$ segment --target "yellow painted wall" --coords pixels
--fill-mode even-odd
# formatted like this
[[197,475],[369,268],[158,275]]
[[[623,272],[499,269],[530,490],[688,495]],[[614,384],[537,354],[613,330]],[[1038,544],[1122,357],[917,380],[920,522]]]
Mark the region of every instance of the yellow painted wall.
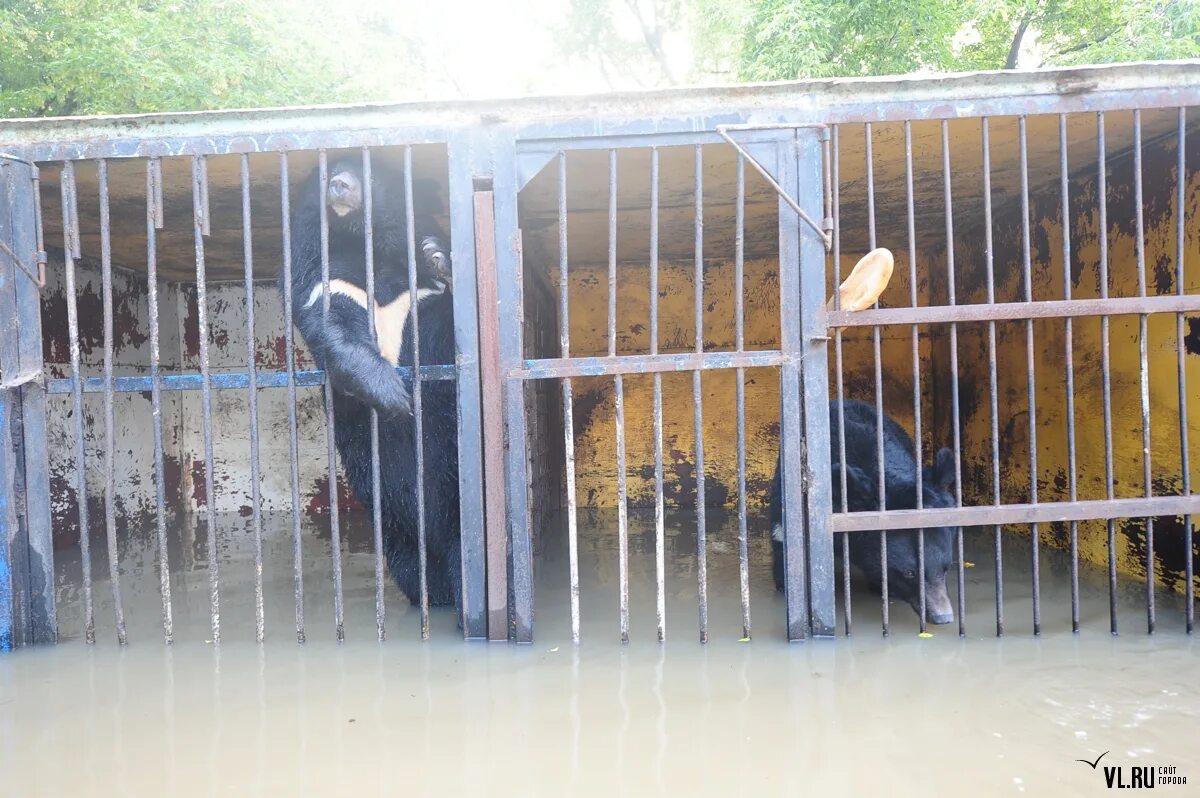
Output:
[[[1066,323],[1060,319],[1033,322],[1038,500],[1061,501],[1069,498],[1065,365]],[[1002,501],[1028,502],[1030,494],[1027,345],[1025,322],[997,324],[998,392]],[[1117,498],[1144,496],[1138,317],[1113,317],[1110,324],[1112,423],[1115,489]],[[1182,485],[1178,392],[1176,319],[1173,314],[1150,316],[1148,336],[1152,478],[1155,495],[1180,493]],[[964,500],[974,504],[991,502],[991,416],[986,324],[959,325],[960,393],[963,411]],[[1105,450],[1103,430],[1100,320],[1090,317],[1073,321],[1075,424],[1079,499],[1105,499]],[[1150,294],[1175,293],[1177,203],[1175,197],[1177,151],[1172,141],[1147,146],[1144,158],[1146,288]],[[1132,158],[1127,153],[1109,158],[1108,190],[1109,296],[1134,296],[1138,292]],[[1031,203],[1031,264],[1034,300],[1064,298],[1062,200],[1056,185]],[[1075,298],[1099,297],[1099,234],[1095,178],[1086,174],[1070,181],[1071,291]],[[996,301],[1020,301],[1024,296],[1020,207],[1008,206],[996,214],[994,227]],[[1181,590],[1184,559],[1183,519],[1159,518],[1154,527],[1159,582]],[[980,302],[986,299],[981,231],[964,231],[958,241],[956,270],[961,301]],[[1145,522],[1121,521],[1117,541],[1118,569],[1145,578]],[[1108,557],[1104,522],[1080,525],[1080,554],[1085,560],[1104,565]],[[1188,353],[1187,391],[1190,441],[1200,438],[1200,378]],[[1200,162],[1192,145],[1189,149],[1185,218],[1195,220],[1200,202]],[[1197,291],[1200,236],[1193,226],[1186,231],[1187,293]],[[1055,524],[1040,531],[1043,544],[1068,546],[1068,525]],[[1190,459],[1193,482],[1200,476],[1194,451]],[[933,262],[944,271],[944,254]]]
[[[612,377],[574,380],[578,503],[582,506],[613,507],[617,506],[614,383]],[[706,466],[706,503],[710,506],[737,506],[736,371],[722,370],[703,374],[703,408]],[[751,507],[765,507],[779,447],[779,383],[777,369],[761,368],[746,371],[747,495]],[[663,374],[664,486],[668,506],[692,507],[695,501],[695,445],[691,373]],[[645,375],[624,378],[628,489],[631,506],[652,506],[654,499],[653,376]],[[570,309],[571,354],[577,356],[607,353],[607,266],[571,265]],[[660,352],[680,352],[694,349],[694,264],[672,262],[659,264]],[[745,264],[745,337],[747,349],[776,349],[779,338],[779,287],[776,261],[756,259]],[[646,353],[649,346],[649,276],[644,264],[619,269],[617,308],[618,354]],[[912,335],[907,328],[882,332],[884,406],[906,427],[912,430]],[[735,349],[733,262],[708,262],[705,271],[705,342],[708,352]],[[869,331],[848,331],[842,348],[847,396],[874,401],[873,351]],[[926,419],[931,416],[936,392],[930,387],[932,343],[924,330],[920,338]],[[883,298],[892,304],[909,301],[908,261],[899,257],[894,278]],[[844,257],[843,275],[852,267],[861,253]],[[830,386],[834,390],[834,347],[830,347]]]

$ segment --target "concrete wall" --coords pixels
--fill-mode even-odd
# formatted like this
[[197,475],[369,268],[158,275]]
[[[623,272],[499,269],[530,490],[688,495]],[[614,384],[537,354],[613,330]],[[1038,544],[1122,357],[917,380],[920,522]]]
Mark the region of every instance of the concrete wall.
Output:
[[[148,392],[115,394],[115,506],[119,530],[144,527],[154,522],[155,488],[151,400]],[[207,508],[201,397],[199,392],[163,392],[162,397],[166,499],[169,511],[197,512]],[[246,391],[212,391],[215,496],[211,503],[218,513],[250,514],[249,402]],[[70,546],[78,541],[77,459],[71,397],[51,396],[48,421],[53,521],[57,546]],[[121,268],[113,268],[114,368],[115,375],[149,375],[150,351],[146,277]],[[264,512],[291,512],[286,388],[259,391],[261,486]],[[199,371],[199,339],[194,285],[159,284],[161,373]],[[329,493],[323,404],[319,388],[299,389],[298,424],[301,505],[307,513],[327,513]],[[217,283],[209,286],[210,367],[214,373],[245,370],[247,357],[244,289],[241,283]],[[99,264],[87,258],[78,264],[76,277],[82,363],[85,377],[103,374],[103,314]],[[60,253],[52,255],[42,300],[45,360],[50,377],[70,377],[64,269]],[[284,370],[283,310],[273,281],[256,282],[253,294],[256,317],[254,349],[256,366],[263,370]],[[86,394],[84,401],[88,502],[93,535],[104,528],[104,415],[102,394]],[[312,368],[312,360],[297,334],[297,368]],[[347,486],[339,479],[340,507],[356,507]]]

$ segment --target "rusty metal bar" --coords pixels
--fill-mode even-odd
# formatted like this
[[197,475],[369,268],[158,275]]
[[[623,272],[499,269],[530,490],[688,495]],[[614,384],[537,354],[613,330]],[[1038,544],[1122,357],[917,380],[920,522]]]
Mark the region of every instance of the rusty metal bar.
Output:
[[824,228],[811,218],[791,196],[785,188],[778,183],[765,167],[747,151],[729,134],[730,130],[782,129],[810,128],[814,127],[825,128],[823,123],[798,123],[796,124],[761,125],[718,125],[715,130],[725,141],[735,148],[740,156],[751,164],[776,192],[780,197],[815,234],[819,236],[828,251],[831,244],[829,235]]
[[[334,588],[334,613],[335,637],[338,642],[344,641],[344,614],[341,551],[340,520],[338,502],[338,485],[334,401],[332,382],[326,379],[324,387],[329,514],[331,538],[330,542]],[[331,304],[328,205],[324,198],[328,188],[328,156],[326,150],[320,150],[318,154],[320,225],[320,257],[322,292],[322,319],[328,318]]]
[[[881,333],[878,325],[872,327],[872,346],[874,389],[877,484],[880,512],[886,511],[886,484],[883,424]],[[876,213],[872,126],[869,122],[864,125],[866,173],[868,240],[868,251],[873,250],[877,247],[876,228]],[[880,588],[882,627],[882,633],[885,638],[890,634],[888,567],[888,543],[886,533],[882,528],[879,532],[879,543],[881,570]],[[876,300],[875,309],[880,306]]]
[[779,350],[754,350],[742,352],[719,352],[638,355],[624,355],[604,357],[582,357],[559,359],[526,360],[523,367],[514,370],[508,375],[510,379],[536,380],[569,377],[694,371],[699,370],[766,367],[783,365],[788,358]]
[[[1147,296],[1146,279],[1142,147],[1142,128],[1140,110],[1134,109],[1133,114],[1133,152],[1136,231],[1135,250],[1137,269],[1138,296]],[[1148,350],[1148,315],[1142,313],[1139,317],[1139,381],[1141,405],[1143,473],[1145,495],[1149,498],[1153,495],[1151,456],[1150,400]],[[1146,605],[1148,634],[1154,634],[1156,623],[1155,590],[1154,518],[1147,518],[1145,522],[1146,538]],[[1180,173],[1179,180],[1185,179],[1185,173]],[[1178,213],[1186,213],[1182,205]]]
[[1042,523],[1159,516],[1176,516],[1200,512],[1200,495],[1192,496],[1157,496],[1149,498],[1085,500],[1076,502],[1049,502],[1034,504],[1009,504],[997,506],[967,506],[955,508],[928,508],[920,510],[867,511],[833,515],[832,526],[836,532],[870,531],[885,528],[892,530],[926,528],[942,526],[1024,525]]
[[[561,383],[563,416],[564,455],[565,465],[569,558],[569,581],[572,643],[578,644],[580,640],[580,600],[576,482],[573,413],[573,387],[570,378],[564,378]],[[561,357],[568,358],[570,353],[569,301],[569,246],[567,220],[567,177],[566,152],[560,152],[557,159],[558,173],[558,232],[559,254],[559,338]]]
[[[780,339],[783,350],[788,356],[780,367],[780,460],[782,488],[784,576],[787,634],[788,641],[806,640],[811,632],[808,589],[809,585],[805,528],[805,467],[803,399],[800,363],[804,350],[804,332],[801,314],[802,283],[801,274],[802,245],[799,221],[781,199],[777,209],[779,247]],[[775,162],[782,184],[799,187],[799,148],[793,139],[773,143]]]
[[[427,540],[425,496],[425,474],[422,381],[415,378],[412,383],[414,434],[417,485],[416,502],[418,529],[419,577],[421,597],[420,616],[422,640],[428,640],[430,635]],[[413,363],[414,370],[420,370],[420,334],[417,293],[418,282],[416,264],[415,217],[413,193],[413,174],[412,144],[406,144],[404,148],[404,186],[408,267],[408,282],[413,295],[409,311],[411,320]]]
[[166,523],[165,462],[161,404],[160,343],[157,262],[157,230],[162,211],[161,174],[158,158],[147,161],[147,213],[146,217],[148,312],[150,343],[150,363],[151,393],[154,445],[157,560],[162,610],[162,618],[165,641],[169,644],[173,641],[173,617]]
[[279,156],[282,239],[282,258],[285,348],[286,352],[286,383],[288,402],[288,423],[293,559],[294,612],[297,643],[304,643],[306,639],[303,594],[303,573],[299,481],[299,456],[293,306],[289,177],[288,154],[282,151]]
[[[741,602],[743,630],[743,638],[749,640],[752,635],[750,604],[746,469],[745,390],[745,369],[738,367],[736,373],[738,508],[739,591]],[[743,352],[745,347],[745,299],[744,272],[745,250],[745,158],[739,155],[737,160],[736,175],[735,244],[735,335],[737,352]]]
[[[1097,116],[1097,146],[1098,150],[1097,187],[1097,197],[1099,208],[1098,244],[1099,248],[1099,278],[1100,298],[1107,301],[1109,293],[1108,235],[1107,212],[1107,168],[1105,119],[1102,111]],[[1113,453],[1109,322],[1108,316],[1101,316],[1101,359],[1105,460],[1106,499],[1114,500],[1114,462]],[[1110,631],[1114,636],[1118,634],[1117,607],[1116,529],[1115,519],[1109,518],[1107,522],[1109,581]]]
[[[708,637],[707,554],[705,500],[705,468],[703,434],[702,385],[702,371],[693,371],[693,383],[697,533],[697,570],[700,643],[707,643]],[[701,356],[704,351],[704,282],[703,241],[703,162],[701,145],[696,145],[694,149],[694,266],[695,270],[694,303],[695,351]]]
[[202,423],[205,469],[206,520],[210,619],[212,640],[215,645],[220,642],[219,573],[215,499],[214,459],[212,435],[212,410],[210,385],[208,308],[204,236],[209,225],[208,220],[205,156],[194,156],[192,160],[193,204],[193,223],[199,351],[201,379]]
[[[949,144],[949,122],[943,119],[941,127],[947,257],[948,293],[950,306],[956,305],[955,262],[954,258],[955,246],[953,223],[953,213],[951,167]],[[962,507],[961,466],[961,435],[957,325],[953,322],[950,326],[950,366],[952,415],[951,419],[955,478],[955,505]],[[965,636],[965,591],[963,533],[960,525],[956,529],[957,601],[958,624],[960,637]],[[918,471],[922,466],[918,460]]]
[[508,634],[507,531],[508,527],[505,492],[504,423],[501,398],[505,389],[502,378],[498,333],[499,329],[497,268],[493,191],[476,191],[474,197],[474,214],[478,303],[480,315],[479,328],[480,375],[482,392],[482,420],[485,485],[487,612],[487,634],[489,640],[506,641]]
[[[910,292],[910,303],[914,308],[919,306],[917,270],[914,187],[913,174],[913,156],[911,122],[906,120],[904,126],[905,176]],[[918,325],[912,325],[911,333],[914,427],[913,438],[915,449],[914,455],[918,466],[915,472],[915,506],[918,510],[923,508],[923,446],[921,404],[921,381]],[[925,529],[918,529],[918,603],[919,629],[923,634],[927,629],[926,611],[927,603],[925,576]],[[948,253],[953,249],[953,242],[949,242]]]
[[[385,583],[387,578],[385,569],[382,530],[382,493],[378,410],[374,407],[370,408],[370,450],[372,493],[371,509],[373,549],[374,553],[375,601],[377,640],[381,642],[386,639]],[[364,255],[367,301],[368,308],[376,308],[373,212],[373,180],[371,150],[365,146],[362,150]],[[368,312],[368,332],[372,340],[378,341],[375,312]]]
[[[995,289],[990,145],[989,119],[984,117],[981,121],[985,238],[985,257],[987,304],[989,310],[995,307]],[[997,357],[996,344],[996,321],[988,319],[988,347],[991,429],[991,457],[993,504],[999,506],[1001,501]],[[995,566],[994,573],[996,636],[1001,638],[1004,633],[1003,586],[1003,556],[1000,524],[993,527],[993,535]]]
[[95,629],[90,538],[90,521],[87,503],[86,465],[87,461],[81,368],[81,361],[76,278],[76,259],[80,257],[77,203],[74,163],[69,161],[63,164],[60,175],[64,244],[65,288],[67,306],[70,365],[71,376],[69,381],[72,398],[72,412],[76,452],[77,506],[80,536],[85,642],[90,645],[95,643]]
[[[832,508],[827,337],[824,317],[827,301],[826,272],[827,249],[812,235],[796,225],[798,235],[800,292],[799,300],[800,348],[797,354],[805,363],[801,376],[803,416],[801,456],[805,487],[804,516],[804,552],[808,633],[815,638],[832,637],[836,634],[836,589],[834,539],[828,524]],[[797,195],[812,214],[822,214],[824,198],[822,170],[823,131],[808,129],[795,131],[792,161]]]
[[1083,317],[1099,317],[1103,320],[1110,316],[1167,313],[1200,313],[1200,294],[1137,297],[1105,297],[1094,299],[1048,300],[988,304],[982,303],[912,308],[902,307],[856,311],[832,311],[828,313],[829,328],[850,328],[854,327],[977,322]]
[[[203,383],[202,375],[196,372],[161,375],[160,379],[162,392],[200,391]],[[246,390],[249,386],[249,378],[246,372],[223,372],[210,375],[209,386],[211,390]],[[121,376],[113,378],[113,393],[137,393],[150,391],[154,381],[148,376]],[[292,372],[293,383],[299,387],[322,387],[326,381],[325,372],[318,370],[304,370]],[[259,388],[287,388],[289,376],[287,371],[258,371],[257,384]],[[421,371],[421,381],[455,380],[453,365],[436,366],[422,366]],[[72,380],[68,378],[56,378],[45,381],[47,395],[67,394],[72,391]],[[103,378],[98,377],[88,377],[81,380],[83,394],[103,393],[105,389]],[[403,377],[411,377],[412,369],[401,367],[395,370]]]
[[[664,514],[662,386],[661,372],[654,372],[653,404],[655,499],[655,554],[657,639],[661,642],[665,640],[665,537]],[[658,148],[651,148],[650,228],[650,356],[658,355],[659,214],[659,180],[660,160]]]
[[[623,643],[629,643],[629,623],[628,525],[623,378],[619,373],[615,375],[615,420],[618,502],[619,612],[620,638]],[[610,358],[617,359],[616,335],[617,225],[617,150],[609,150],[608,171],[608,353]]]
[[[117,637],[120,645],[125,645],[127,641],[119,565],[115,508],[116,495],[115,480],[115,421],[114,396],[111,390],[114,364],[113,297],[111,250],[111,227],[107,161],[101,160],[96,163],[98,168],[100,229],[101,235],[101,264],[104,353],[103,373],[107,389],[104,395],[104,459],[105,481],[104,496],[108,562],[111,588],[114,603]],[[87,501],[86,493],[78,497],[82,503]]]
[[[838,474],[841,502],[837,512],[848,512],[848,506],[845,435],[843,344],[843,329],[834,327],[835,351],[835,369],[838,427],[838,446],[837,461],[839,465]],[[841,286],[840,178],[840,155],[839,126],[835,125],[832,131],[831,179],[832,243],[834,286]],[[848,536],[841,535],[844,630],[847,637],[852,635],[851,571]],[[841,291],[833,290],[834,312],[841,310]]]
[[[1176,295],[1183,295],[1185,288],[1186,215],[1185,211],[1187,186],[1186,173],[1186,108],[1180,107],[1178,111],[1177,139],[1176,284]],[[1186,375],[1186,353],[1183,313],[1176,316],[1178,391],[1182,487],[1184,495],[1191,495],[1189,433]],[[1185,628],[1188,635],[1194,631],[1195,607],[1192,516],[1184,515],[1184,567],[1186,590],[1185,597]]]
[[[1022,219],[1022,272],[1025,300],[1033,302],[1029,206],[1027,131],[1027,121],[1025,115],[1018,118],[1020,196]],[[1037,504],[1038,497],[1037,430],[1033,320],[1029,318],[1026,322],[1026,350],[1030,492],[1030,502]],[[1033,632],[1036,637],[1041,634],[1039,534],[1039,527],[1034,522],[1031,526],[1031,564]]]
[[[1073,333],[1073,319],[1068,317],[1065,321],[1065,391],[1066,397],[1069,492],[1070,502],[1078,501],[1078,477],[1075,420]],[[1069,184],[1070,177],[1068,164],[1067,117],[1060,114],[1059,122],[1060,186],[1062,223],[1063,227],[1062,244],[1064,299],[1070,300],[1072,295]],[[1072,633],[1078,633],[1080,626],[1078,538],[1078,522],[1070,522],[1070,532]]]
[[260,467],[260,450],[258,408],[258,397],[254,311],[255,302],[253,282],[254,278],[251,211],[250,172],[249,155],[242,154],[240,162],[241,196],[242,201],[244,280],[246,308],[247,358],[249,416],[252,518],[254,545],[255,632],[256,642],[263,643],[265,635]]

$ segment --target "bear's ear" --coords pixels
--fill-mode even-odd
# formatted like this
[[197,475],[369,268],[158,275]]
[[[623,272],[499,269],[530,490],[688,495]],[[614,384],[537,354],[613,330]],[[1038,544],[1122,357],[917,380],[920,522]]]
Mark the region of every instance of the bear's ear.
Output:
[[[847,464],[845,468],[846,486],[848,495],[846,505],[849,511],[872,509],[878,507],[878,497],[876,480],[867,475],[865,471],[855,465]],[[831,469],[833,504],[833,512],[840,512],[842,508],[842,464],[834,462]]]
[[955,483],[955,461],[953,452],[949,448],[943,447],[937,454],[934,467],[934,481],[937,487],[948,491]]

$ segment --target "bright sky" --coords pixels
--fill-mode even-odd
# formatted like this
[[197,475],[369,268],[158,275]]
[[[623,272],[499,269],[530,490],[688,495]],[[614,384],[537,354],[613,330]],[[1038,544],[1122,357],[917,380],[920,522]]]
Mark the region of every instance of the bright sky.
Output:
[[[454,97],[493,98],[530,94],[583,93],[635,87],[634,83],[610,85],[596,67],[580,58],[564,59],[553,31],[566,22],[570,0],[380,0],[374,8],[396,20],[395,29],[410,31],[425,42],[427,63],[431,63],[431,79],[437,82],[424,93],[428,97]],[[640,42],[640,32],[634,17],[623,2],[613,2],[614,22],[622,35]],[[689,54],[683,46],[686,36],[670,37],[665,44],[685,70]]]

